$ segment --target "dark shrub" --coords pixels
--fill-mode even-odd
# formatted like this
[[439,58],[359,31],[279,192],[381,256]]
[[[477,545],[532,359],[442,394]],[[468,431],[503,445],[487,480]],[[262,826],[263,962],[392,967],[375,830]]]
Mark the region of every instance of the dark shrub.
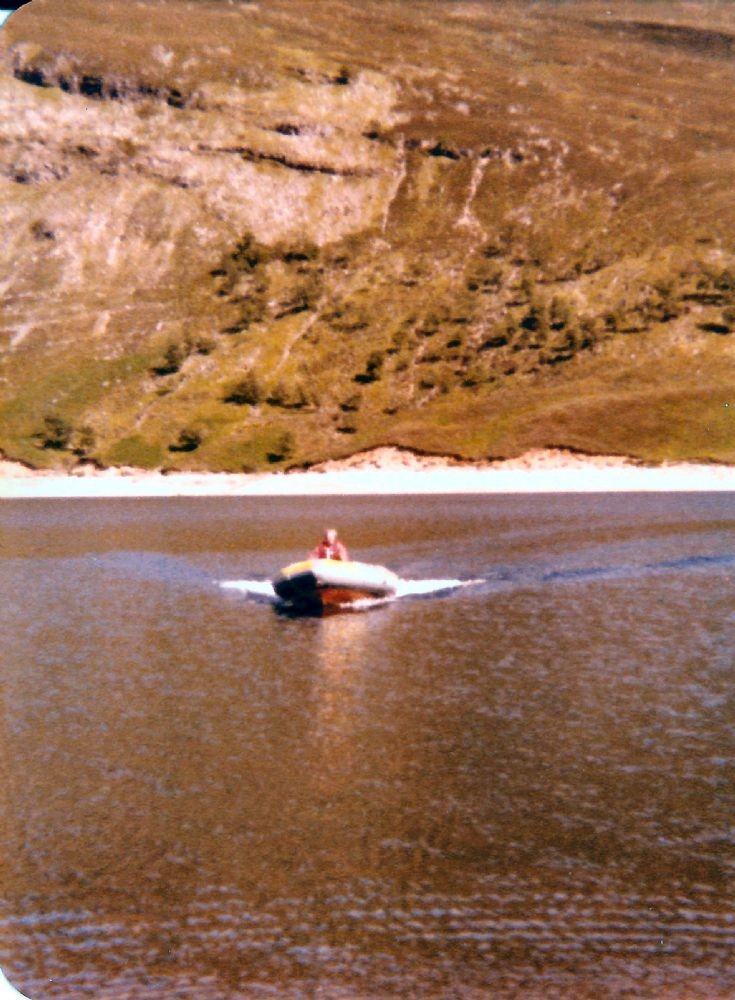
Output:
[[355,376],[354,381],[360,384],[367,384],[377,381],[380,377],[380,373],[384,360],[384,353],[381,351],[373,351],[369,356],[366,363],[365,372]]
[[40,436],[41,440],[41,446],[45,449],[63,450],[68,448],[72,432],[72,427],[62,418],[55,415],[48,415],[44,417],[44,430]]
[[75,455],[81,458],[87,457],[95,447],[95,435],[93,429],[87,425],[83,425],[74,432],[72,439],[73,451]]
[[224,397],[224,401],[230,403],[237,405],[257,405],[261,399],[261,389],[253,373],[248,372],[230,387]]
[[274,445],[272,450],[267,453],[267,459],[269,463],[274,464],[288,459],[293,453],[294,444],[292,434],[288,431],[283,431],[278,437]]
[[178,372],[181,366],[188,356],[188,352],[185,346],[179,343],[170,343],[166,349],[163,356],[163,360],[157,365],[152,368],[152,372],[157,376],[164,376]]
[[175,442],[169,445],[169,450],[173,452],[190,452],[196,450],[202,442],[201,434],[198,431],[191,428],[183,428],[179,433]]

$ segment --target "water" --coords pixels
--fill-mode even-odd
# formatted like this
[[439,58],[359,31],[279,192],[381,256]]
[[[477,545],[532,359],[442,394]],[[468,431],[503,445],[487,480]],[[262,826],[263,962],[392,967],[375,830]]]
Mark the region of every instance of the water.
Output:
[[[735,994],[734,843],[735,496],[734,495],[242,500],[6,501],[0,506],[5,824],[3,835],[0,963],[14,984],[35,999],[235,1000],[254,997],[726,998]],[[322,619],[280,617],[260,596],[220,587],[222,581],[255,581],[267,595],[269,575],[311,547],[327,523],[335,523],[357,557],[389,566],[412,584],[391,604]],[[414,581],[477,581],[451,590]]]

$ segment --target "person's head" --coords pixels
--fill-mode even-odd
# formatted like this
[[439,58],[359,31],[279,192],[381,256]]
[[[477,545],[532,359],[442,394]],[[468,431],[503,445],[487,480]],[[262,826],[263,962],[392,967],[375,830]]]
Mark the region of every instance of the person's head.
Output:
[[327,528],[325,530],[324,539],[328,544],[332,545],[336,543],[338,537],[336,528]]

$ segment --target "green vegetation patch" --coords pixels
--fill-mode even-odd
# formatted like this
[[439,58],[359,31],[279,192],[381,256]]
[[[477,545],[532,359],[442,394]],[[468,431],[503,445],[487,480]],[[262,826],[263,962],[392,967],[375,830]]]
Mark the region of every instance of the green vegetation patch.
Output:
[[154,469],[160,467],[164,458],[164,451],[159,443],[149,441],[139,435],[131,435],[114,443],[104,454],[106,464],[121,466],[130,466],[148,469]]

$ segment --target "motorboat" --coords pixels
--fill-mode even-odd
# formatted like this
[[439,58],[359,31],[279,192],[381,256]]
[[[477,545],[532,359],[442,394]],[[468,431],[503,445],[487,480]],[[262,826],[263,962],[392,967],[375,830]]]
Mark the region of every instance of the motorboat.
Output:
[[272,581],[274,591],[281,600],[296,609],[313,610],[319,611],[331,607],[348,606],[359,601],[392,597],[398,589],[399,579],[396,574],[382,566],[349,560],[319,559],[309,559],[289,565],[281,570]]

